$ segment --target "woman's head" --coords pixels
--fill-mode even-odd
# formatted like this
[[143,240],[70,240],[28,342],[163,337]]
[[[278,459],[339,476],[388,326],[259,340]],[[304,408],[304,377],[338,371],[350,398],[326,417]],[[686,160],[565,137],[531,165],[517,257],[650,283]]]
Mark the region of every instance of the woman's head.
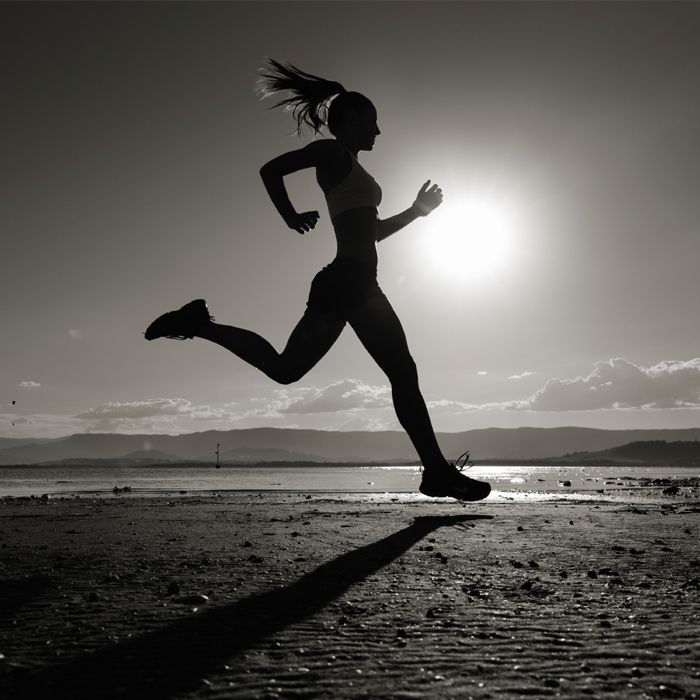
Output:
[[256,92],[263,99],[277,92],[286,91],[292,92],[291,96],[276,103],[271,108],[283,106],[286,111],[291,111],[297,122],[297,134],[301,135],[303,124],[309,125],[317,134],[325,124],[333,136],[359,136],[363,138],[373,138],[379,131],[376,126],[377,115],[375,107],[369,99],[360,93],[347,91],[342,84],[324,79],[302,71],[291,64],[283,65],[273,59],[269,59],[269,66],[257,81]]

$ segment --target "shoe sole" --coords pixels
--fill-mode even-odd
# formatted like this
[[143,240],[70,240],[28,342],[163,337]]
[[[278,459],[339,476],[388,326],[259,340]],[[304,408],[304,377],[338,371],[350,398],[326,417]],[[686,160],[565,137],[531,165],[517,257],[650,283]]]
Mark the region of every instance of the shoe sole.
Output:
[[419,488],[419,492],[428,497],[437,498],[441,498],[450,497],[460,501],[473,502],[482,500],[488,497],[491,491],[491,487],[484,495],[473,496],[469,497],[466,493],[457,495],[453,492],[445,493],[447,492],[432,492],[420,486]]

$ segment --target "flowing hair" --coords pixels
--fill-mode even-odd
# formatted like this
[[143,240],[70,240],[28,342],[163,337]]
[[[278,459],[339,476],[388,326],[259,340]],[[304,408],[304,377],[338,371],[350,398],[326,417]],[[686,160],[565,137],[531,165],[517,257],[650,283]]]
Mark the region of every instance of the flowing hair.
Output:
[[304,124],[312,128],[315,134],[319,134],[322,127],[327,125],[333,134],[335,123],[346,109],[355,109],[369,101],[358,93],[348,92],[341,83],[327,80],[303,71],[291,64],[283,64],[270,58],[266,67],[259,70],[260,76],[256,82],[255,91],[261,100],[279,92],[288,91],[292,95],[267,108],[272,109],[283,105],[285,112],[290,112],[297,123],[296,134],[301,137]]

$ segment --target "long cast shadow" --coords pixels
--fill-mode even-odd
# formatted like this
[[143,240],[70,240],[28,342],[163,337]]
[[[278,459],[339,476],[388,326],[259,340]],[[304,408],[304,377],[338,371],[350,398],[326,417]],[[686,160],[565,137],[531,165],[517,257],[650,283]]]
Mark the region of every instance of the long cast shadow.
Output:
[[409,526],[378,541],[351,551],[320,566],[291,584],[266,593],[254,595],[234,603],[209,608],[190,617],[179,620],[168,626],[56,666],[7,678],[6,698],[52,697],[61,698],[130,698],[166,699],[197,687],[206,675],[219,669],[233,657],[265,638],[318,612],[352,586],[390,563],[427,535],[439,528],[471,520],[492,518],[484,515],[459,515],[439,517],[419,517]]
[[34,575],[18,579],[8,579],[0,581],[0,620],[12,618],[20,608],[35,598],[41,595],[46,589],[51,587],[52,583],[51,578],[46,575]]

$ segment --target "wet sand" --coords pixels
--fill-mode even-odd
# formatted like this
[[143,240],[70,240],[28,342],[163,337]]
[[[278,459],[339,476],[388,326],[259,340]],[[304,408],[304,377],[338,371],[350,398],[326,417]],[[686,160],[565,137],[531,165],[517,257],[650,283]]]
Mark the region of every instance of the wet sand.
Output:
[[7,499],[0,501],[0,693],[5,698],[507,698],[527,697],[696,698],[700,693],[698,501],[684,492],[642,504],[572,501],[531,503],[485,502],[466,506],[455,502],[270,492],[159,498]]

